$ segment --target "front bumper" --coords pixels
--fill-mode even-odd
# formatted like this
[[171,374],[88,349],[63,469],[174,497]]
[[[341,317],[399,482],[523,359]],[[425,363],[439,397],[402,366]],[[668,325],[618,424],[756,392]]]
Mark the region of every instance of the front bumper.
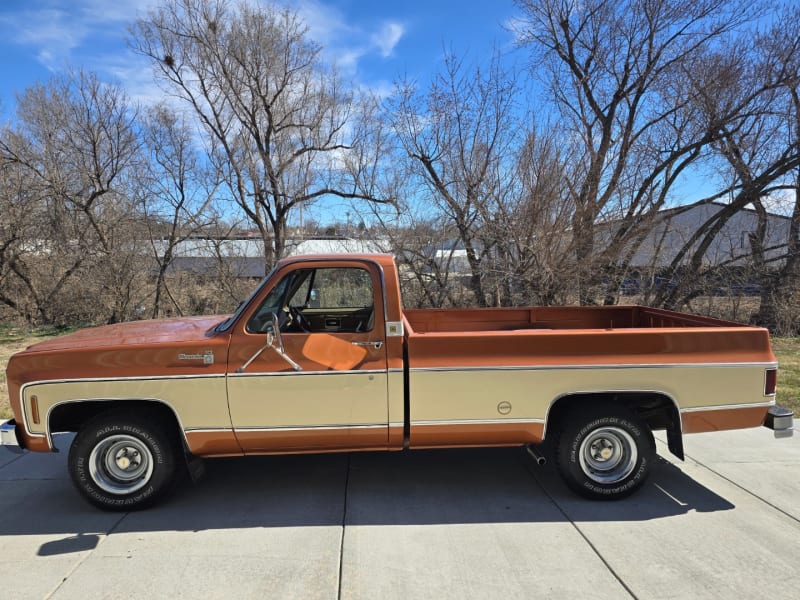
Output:
[[793,424],[793,410],[776,405],[770,408],[764,422],[764,426],[774,431],[775,438],[785,438],[793,436],[794,429]]
[[0,446],[1,446],[14,453],[20,454],[24,451],[18,439],[15,422],[13,419],[0,424]]

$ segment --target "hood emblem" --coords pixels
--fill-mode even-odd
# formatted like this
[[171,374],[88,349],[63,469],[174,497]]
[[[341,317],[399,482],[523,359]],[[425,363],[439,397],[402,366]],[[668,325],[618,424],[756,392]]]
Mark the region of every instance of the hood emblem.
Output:
[[213,351],[207,350],[202,354],[190,354],[182,353],[178,354],[178,360],[202,360],[204,365],[209,365],[214,364],[214,356]]

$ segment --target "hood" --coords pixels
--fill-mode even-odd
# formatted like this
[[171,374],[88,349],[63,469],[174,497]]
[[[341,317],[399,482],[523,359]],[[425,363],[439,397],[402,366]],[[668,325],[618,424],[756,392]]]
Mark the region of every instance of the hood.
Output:
[[205,316],[201,317],[192,317],[129,322],[83,329],[53,339],[40,342],[27,348],[25,352],[34,352],[89,348],[98,348],[125,345],[148,345],[168,342],[174,344],[201,342],[208,337],[208,331],[225,319],[225,316]]

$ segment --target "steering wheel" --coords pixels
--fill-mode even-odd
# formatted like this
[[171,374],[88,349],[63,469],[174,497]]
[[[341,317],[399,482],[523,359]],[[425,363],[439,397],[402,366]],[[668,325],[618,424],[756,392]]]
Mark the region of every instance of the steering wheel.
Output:
[[311,332],[311,325],[307,318],[303,316],[299,308],[289,305],[288,308],[293,323],[302,331],[307,333]]

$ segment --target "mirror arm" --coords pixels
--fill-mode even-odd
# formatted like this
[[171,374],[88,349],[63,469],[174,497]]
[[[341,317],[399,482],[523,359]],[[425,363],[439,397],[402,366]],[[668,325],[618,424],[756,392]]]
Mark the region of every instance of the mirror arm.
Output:
[[270,345],[275,352],[289,364],[296,371],[301,371],[302,367],[290,358],[284,351],[279,348]]
[[267,343],[256,351],[246,362],[235,371],[237,373],[242,373],[262,352],[268,348],[271,348],[296,371],[301,371],[302,367],[290,358],[284,351],[277,347],[273,346],[272,339],[269,339]]
[[[267,348],[271,348],[296,371],[301,371],[302,367],[290,358],[285,352],[280,330],[279,321],[276,313],[272,313],[272,322],[273,330],[267,333],[267,341],[265,345],[260,348],[240,367],[234,372],[241,373]],[[273,343],[277,340],[277,346]]]
[[271,339],[266,344],[260,348],[241,366],[234,372],[241,373],[266,349],[271,346]]

